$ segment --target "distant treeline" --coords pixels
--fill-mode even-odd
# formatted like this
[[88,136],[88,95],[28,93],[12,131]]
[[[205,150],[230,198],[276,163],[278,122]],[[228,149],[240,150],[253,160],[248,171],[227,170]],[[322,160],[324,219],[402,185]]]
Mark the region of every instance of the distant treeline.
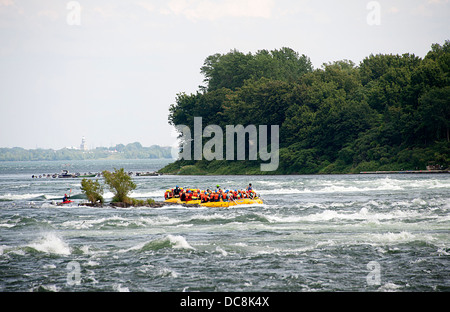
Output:
[[9,148],[0,148],[0,161],[27,161],[60,160],[74,160],[97,159],[104,159],[108,158],[119,159],[165,159],[172,158],[170,147],[161,147],[157,145],[154,145],[150,147],[143,147],[140,143],[136,142],[127,145],[119,144],[114,147],[107,148],[105,147],[97,147],[96,149],[85,151],[65,148],[60,150],[46,149],[24,149],[19,147]]
[[[310,59],[288,48],[271,51],[264,50],[246,54],[233,50],[226,54],[216,54],[208,57],[201,69],[205,83],[196,94],[178,93],[175,103],[170,107],[169,122],[173,125],[186,125],[193,129],[194,117],[203,117],[203,127],[210,125],[220,125],[224,130],[226,125],[280,125],[280,165],[276,174],[343,173],[376,170],[424,169],[429,164],[438,164],[445,167],[450,166],[450,41],[446,41],[443,45],[435,44],[423,59],[412,54],[395,55],[389,54],[369,55],[358,66],[351,61],[345,60],[324,64],[320,69],[313,69]],[[201,161],[178,161],[164,168],[160,172],[207,174],[261,174],[258,161]]]

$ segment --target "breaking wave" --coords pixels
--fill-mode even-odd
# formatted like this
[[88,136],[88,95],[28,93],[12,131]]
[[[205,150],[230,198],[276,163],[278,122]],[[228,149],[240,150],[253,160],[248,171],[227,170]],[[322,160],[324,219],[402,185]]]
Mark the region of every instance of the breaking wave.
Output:
[[71,255],[71,249],[67,243],[60,237],[54,233],[47,233],[44,234],[36,240],[25,246],[32,249],[33,249],[39,252],[61,255]]
[[150,242],[143,243],[128,249],[124,250],[124,252],[135,250],[142,252],[151,251],[157,251],[163,249],[178,249],[195,250],[186,240],[183,236],[175,235],[169,235],[165,236],[165,237],[149,241]]

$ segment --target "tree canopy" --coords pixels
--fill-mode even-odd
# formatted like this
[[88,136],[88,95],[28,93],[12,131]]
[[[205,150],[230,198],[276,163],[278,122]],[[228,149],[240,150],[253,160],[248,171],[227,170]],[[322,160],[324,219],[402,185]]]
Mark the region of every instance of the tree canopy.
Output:
[[[265,50],[247,54],[234,50],[226,54],[215,54],[207,57],[201,71],[205,78],[205,86],[201,86],[196,94],[179,93],[170,108],[169,121],[172,125],[188,125],[192,130],[194,117],[203,117],[203,125],[220,125],[224,130],[226,125],[280,125],[280,165],[276,173],[286,174],[299,173],[333,173],[377,170],[425,169],[426,165],[432,162],[448,167],[450,162],[450,40],[441,45],[434,43],[424,59],[408,53],[401,55],[384,54],[370,55],[357,65],[351,61],[345,60],[324,64],[321,68],[313,69],[309,58],[288,48],[270,51]],[[222,162],[190,161],[180,161],[162,170],[170,171],[188,165],[194,165],[208,173],[258,173],[258,162]]]

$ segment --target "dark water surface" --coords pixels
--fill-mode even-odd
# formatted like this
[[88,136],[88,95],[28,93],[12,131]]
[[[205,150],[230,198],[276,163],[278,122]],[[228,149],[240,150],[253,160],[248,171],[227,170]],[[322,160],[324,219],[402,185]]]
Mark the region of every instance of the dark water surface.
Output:
[[[172,206],[157,209],[145,208],[115,209],[110,207],[98,208],[77,207],[84,199],[81,195],[79,179],[31,179],[32,174],[57,173],[68,166],[71,172],[95,172],[123,167],[128,171],[154,171],[165,165],[167,161],[124,161],[32,162],[0,162],[0,291],[171,291],[253,292],[258,291],[296,292],[303,291],[450,291],[450,199],[450,175],[372,175],[179,177],[175,176],[133,177],[138,187],[131,195],[136,198],[163,200],[163,191],[176,185],[206,188],[219,184],[225,188],[244,188],[250,182],[266,202],[262,205],[226,208],[191,208]],[[76,201],[73,205],[62,207],[55,205],[70,188]],[[111,199],[113,194],[106,190],[105,199]]]

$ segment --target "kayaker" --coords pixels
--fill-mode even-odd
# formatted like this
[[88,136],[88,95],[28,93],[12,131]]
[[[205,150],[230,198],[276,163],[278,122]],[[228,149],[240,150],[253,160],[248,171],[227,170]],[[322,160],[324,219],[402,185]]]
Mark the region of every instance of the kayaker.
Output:
[[166,200],[169,199],[173,198],[173,189],[171,190],[166,190],[165,194],[165,198]]
[[65,193],[63,200],[63,202],[67,202],[69,199],[68,195],[66,194]]
[[214,195],[214,200],[215,202],[219,202],[220,200],[218,191],[216,189],[216,191]]
[[186,201],[186,193],[184,192],[182,192],[180,196],[180,200],[182,201]]
[[180,191],[180,189],[178,185],[177,185],[173,192],[174,196],[175,197],[179,197],[181,189]]
[[207,197],[206,192],[204,192],[200,194],[201,203],[203,203],[207,202]]
[[186,201],[191,201],[193,196],[193,194],[191,190],[187,190],[186,199]]
[[192,200],[198,200],[199,192],[199,190],[194,190],[192,197]]

